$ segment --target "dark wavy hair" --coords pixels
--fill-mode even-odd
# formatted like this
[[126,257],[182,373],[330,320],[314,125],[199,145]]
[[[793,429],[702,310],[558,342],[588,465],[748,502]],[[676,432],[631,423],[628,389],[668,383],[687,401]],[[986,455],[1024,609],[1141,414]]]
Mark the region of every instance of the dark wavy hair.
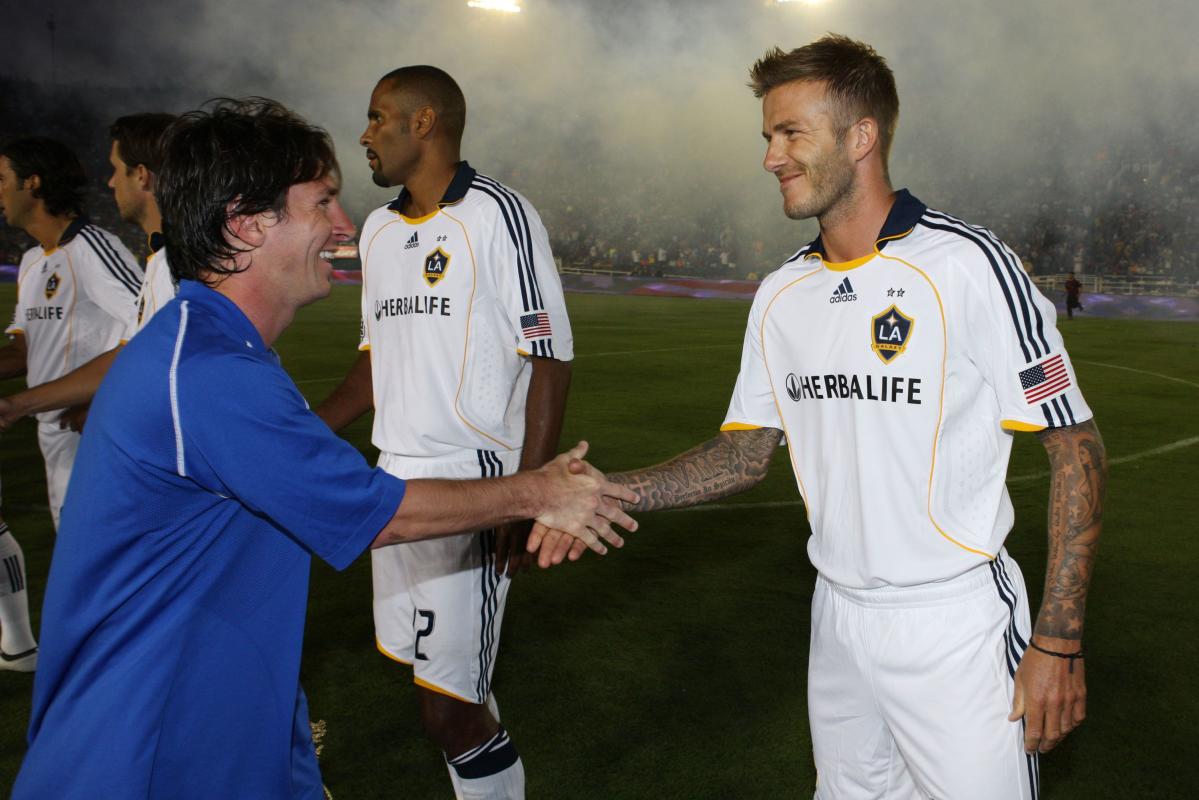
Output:
[[174,114],[153,112],[134,114],[121,117],[113,122],[109,129],[110,138],[115,142],[121,159],[130,171],[140,164],[156,175],[160,171],[163,157],[162,141],[164,133],[177,118]]
[[33,197],[43,200],[48,213],[54,216],[77,216],[83,213],[84,197],[87,181],[82,164],[71,149],[57,140],[43,137],[21,137],[10,141],[0,148],[0,156],[7,157],[14,172],[19,180],[24,181],[33,175],[39,175],[41,186],[33,191]]
[[309,123],[276,101],[259,97],[240,99],[220,98],[207,102],[202,109],[183,114],[166,133],[163,164],[157,180],[155,195],[162,214],[167,257],[173,277],[215,284],[228,275],[242,271],[229,262],[244,249],[231,242],[230,218],[272,212],[284,216],[288,189],[295,184],[309,182],[339,171],[332,142],[326,131]]

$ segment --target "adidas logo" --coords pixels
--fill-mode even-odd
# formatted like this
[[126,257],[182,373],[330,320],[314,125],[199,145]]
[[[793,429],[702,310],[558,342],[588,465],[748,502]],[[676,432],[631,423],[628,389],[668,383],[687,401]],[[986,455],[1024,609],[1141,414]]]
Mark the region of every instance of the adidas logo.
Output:
[[414,232],[408,240],[404,246],[404,249],[413,249],[419,246],[418,236],[418,232]]
[[838,286],[831,295],[829,303],[836,303],[853,302],[857,300],[857,296],[847,276]]

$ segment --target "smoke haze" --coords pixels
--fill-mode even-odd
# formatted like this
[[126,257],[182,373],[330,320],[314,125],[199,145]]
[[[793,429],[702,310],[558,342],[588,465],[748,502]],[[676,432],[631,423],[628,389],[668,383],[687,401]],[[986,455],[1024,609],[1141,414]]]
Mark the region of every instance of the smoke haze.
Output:
[[447,70],[461,83],[469,106],[463,157],[528,195],[548,218],[566,204],[603,216],[617,206],[680,225],[730,225],[740,237],[766,241],[759,270],[769,268],[812,237],[816,226],[784,219],[775,180],[761,169],[760,104],[745,86],[749,65],[773,44],[790,50],[832,30],[868,41],[890,61],[899,85],[902,115],[892,154],[892,178],[927,201],[1011,235],[1034,217],[1046,194],[1081,204],[1111,188],[1103,166],[1109,153],[1148,164],[1196,155],[1199,52],[1191,40],[1199,27],[1199,4],[1189,0],[956,2],[849,0],[779,5],[758,0],[673,0],[669,2],[525,0],[522,15],[504,15],[468,9],[464,1],[331,3],[312,0],[72,3],[53,0],[38,5],[2,0],[7,32],[0,68],[5,76],[65,87],[144,87],[171,112],[193,107],[209,96],[261,94],[281,100],[334,134],[344,169],[348,207],[358,220],[393,193],[373,186],[356,140],[364,124],[367,99],[377,77],[398,65],[430,62]]

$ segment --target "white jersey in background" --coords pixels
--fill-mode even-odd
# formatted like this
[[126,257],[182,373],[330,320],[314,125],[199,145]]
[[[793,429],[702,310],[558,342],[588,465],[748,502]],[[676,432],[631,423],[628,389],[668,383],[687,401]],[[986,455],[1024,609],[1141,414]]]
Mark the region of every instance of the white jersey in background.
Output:
[[567,362],[573,358],[572,336],[560,282],[539,214],[524,197],[462,163],[437,211],[417,220],[400,214],[404,196],[372,213],[363,226],[360,242],[362,265],[362,349],[370,349],[376,411],[371,442],[382,451],[407,457],[454,460],[477,450],[520,451],[524,436],[524,408],[531,368],[528,356],[544,356]]
[[782,428],[812,529],[807,551],[813,564],[827,579],[846,587],[910,586],[949,579],[996,558],[1015,518],[1005,483],[1013,430],[1033,431],[1083,422],[1093,416],[1080,392],[1055,321],[1055,309],[1032,284],[1015,255],[991,233],[926,207],[901,190],[871,255],[850,263],[826,263],[819,238],[762,281],[750,312],[739,375],[723,429]]
[[147,261],[141,287],[135,300],[136,313],[120,340],[125,343],[144,327],[158,310],[177,296],[178,285],[171,274],[161,233],[156,233],[149,237],[151,253]]
[[[141,287],[142,271],[133,256],[116,237],[79,217],[68,226],[56,247],[47,251],[38,245],[25,253],[19,267],[17,301],[12,325],[6,330],[9,335],[23,334],[27,350],[27,385],[31,387],[59,378],[117,346],[136,318],[135,299]],[[60,410],[37,413],[39,446],[45,460],[50,510],[56,530],[80,434],[59,427]]]
[[[31,387],[59,378],[119,344],[123,333],[136,317],[135,299],[142,284],[142,270],[129,250],[113,235],[78,217],[65,231],[57,247],[47,251],[39,246],[29,249],[22,258],[18,276],[18,296],[13,322],[6,331],[9,335],[23,334],[27,347],[27,384]],[[45,422],[57,419],[59,411],[37,414],[39,421]]]

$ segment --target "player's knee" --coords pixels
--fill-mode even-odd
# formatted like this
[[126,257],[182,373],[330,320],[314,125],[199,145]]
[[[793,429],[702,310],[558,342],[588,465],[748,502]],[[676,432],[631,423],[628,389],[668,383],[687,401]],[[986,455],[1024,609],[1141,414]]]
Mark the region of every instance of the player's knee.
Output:
[[441,749],[452,757],[480,744],[495,734],[497,724],[485,705],[478,705],[461,701],[441,695],[427,696],[435,693],[425,693],[421,705],[421,719],[426,736]]

